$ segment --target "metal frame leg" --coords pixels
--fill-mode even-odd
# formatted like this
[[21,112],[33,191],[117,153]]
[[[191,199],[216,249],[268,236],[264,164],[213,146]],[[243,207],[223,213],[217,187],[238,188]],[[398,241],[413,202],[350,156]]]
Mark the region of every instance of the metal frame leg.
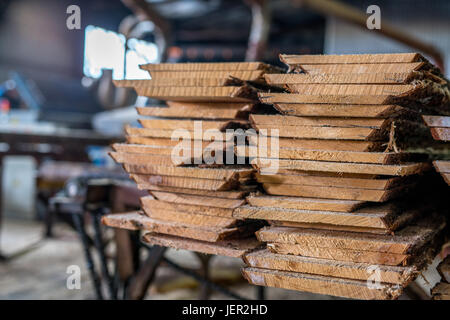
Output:
[[165,252],[167,249],[166,247],[154,246],[148,249],[148,256],[146,260],[142,264],[138,271],[132,278],[130,282],[125,291],[125,299],[136,300],[140,300],[144,298],[149,286],[154,278],[155,273],[157,268],[163,260]]
[[[201,263],[201,274],[205,280],[210,281],[209,275],[209,271],[210,261],[212,257],[211,255],[196,253],[196,255],[199,259]],[[205,282],[201,282],[200,284],[200,288],[199,299],[204,300],[205,300],[209,299],[211,292],[209,285]]]
[[101,212],[92,212],[91,215],[93,219],[94,235],[94,243],[100,258],[101,269],[103,278],[106,279],[111,299],[117,300],[117,291],[116,291],[113,277],[110,274],[107,261],[104,250],[104,245],[102,237],[101,226]]
[[257,300],[265,300],[265,291],[266,287],[262,286],[257,286],[256,289]]
[[57,212],[58,208],[58,204],[53,204],[55,205],[49,205],[47,206],[47,210],[45,216],[45,237],[48,238],[52,238],[53,236],[53,225],[55,213]]
[[73,221],[82,243],[86,261],[87,267],[90,273],[91,278],[93,282],[96,295],[98,300],[104,300],[101,288],[101,282],[95,270],[95,265],[90,251],[90,247],[87,234],[84,225],[84,220],[81,214],[77,213],[72,213],[72,217]]

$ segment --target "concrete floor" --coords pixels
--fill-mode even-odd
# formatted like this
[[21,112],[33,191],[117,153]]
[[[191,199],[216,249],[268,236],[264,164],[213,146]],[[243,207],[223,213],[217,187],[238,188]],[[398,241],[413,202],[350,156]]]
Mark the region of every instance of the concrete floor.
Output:
[[[95,294],[85,266],[83,253],[76,234],[64,224],[57,224],[55,228],[56,239],[48,239],[42,240],[43,223],[29,221],[8,219],[3,221],[0,237],[0,247],[3,254],[8,256],[24,248],[31,247],[29,251],[5,263],[0,263],[0,299],[95,299]],[[182,275],[168,267],[163,266],[158,269],[155,282],[149,289],[146,299],[196,299],[199,293],[198,284],[192,279]],[[243,296],[251,298],[255,296],[256,291],[254,286],[249,285],[240,275],[241,260],[224,257],[214,257],[211,270],[213,278]],[[274,288],[266,288],[266,299],[335,299],[332,297],[298,292]],[[199,265],[195,256],[191,252],[170,250],[166,253],[172,260],[184,266],[195,268]],[[69,290],[66,284],[69,275],[66,271],[70,265],[79,265],[81,272],[81,288]],[[214,292],[211,299],[227,299],[221,294]]]

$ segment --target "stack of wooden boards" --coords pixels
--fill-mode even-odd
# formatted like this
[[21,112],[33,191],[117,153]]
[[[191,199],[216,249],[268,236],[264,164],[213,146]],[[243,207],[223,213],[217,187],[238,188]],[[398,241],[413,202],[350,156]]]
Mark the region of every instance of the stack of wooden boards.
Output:
[[[440,155],[447,159],[450,155],[450,153],[448,148],[450,140],[450,117],[440,116],[423,116],[424,121],[429,128],[434,139],[439,141],[446,142],[446,147],[444,153],[440,152]],[[433,162],[435,168],[442,176],[447,184],[450,185],[450,161],[446,160],[437,160]]]
[[[442,141],[444,146],[444,152],[440,151],[437,156],[441,159],[448,159],[450,155],[448,148],[450,140],[450,117],[440,116],[434,116],[424,115],[423,117],[424,121],[429,128],[434,139],[438,141]],[[433,300],[450,300],[450,256],[447,256],[441,264],[437,267],[442,279],[431,291]],[[435,168],[441,175],[446,183],[450,185],[450,160],[434,160],[433,164]]]
[[227,155],[235,158],[234,149],[235,137],[231,134],[224,134],[225,129],[248,128],[248,113],[253,111],[259,103],[256,94],[260,87],[265,85],[264,74],[279,70],[258,62],[245,63],[208,63],[152,64],[140,66],[150,72],[151,80],[127,80],[114,82],[117,86],[133,87],[140,96],[166,101],[166,106],[137,108],[139,115],[146,117],[139,120],[142,128],[126,128],[127,143],[113,145],[112,157],[123,166],[141,189],[148,190],[150,195],[141,199],[143,212],[137,212],[121,215],[111,215],[104,218],[104,223],[113,227],[148,230],[143,240],[151,244],[212,254],[239,256],[259,245],[253,233],[262,226],[259,221],[240,219],[233,217],[233,211],[245,203],[245,196],[255,189],[254,171],[250,165],[225,165]]
[[[382,54],[378,55],[280,56],[292,73],[265,75],[267,83],[287,89],[286,93],[259,93],[261,102],[271,104],[282,114],[276,115],[250,115],[251,125],[259,132],[260,136],[251,137],[249,150],[238,146],[237,155],[253,157],[249,160],[258,171],[256,178],[262,184],[266,194],[254,194],[246,198],[249,204],[236,209],[234,217],[267,220],[272,225],[257,232],[258,240],[267,243],[267,250],[251,252],[244,257],[249,267],[242,270],[249,283],[361,299],[394,299],[428,262],[439,243],[445,224],[441,216],[432,214],[440,207],[439,200],[427,190],[435,180],[423,155],[407,152],[411,148],[421,148],[433,141],[421,118],[423,109],[429,114],[449,114],[449,86],[438,70],[418,54]],[[261,132],[270,137],[279,136],[279,149],[275,156],[271,155],[272,145],[276,140],[271,139],[261,142]],[[263,171],[277,161],[279,170],[275,173]],[[438,184],[432,186],[434,193],[438,195],[441,191]],[[372,279],[376,282],[375,286],[367,285]]]

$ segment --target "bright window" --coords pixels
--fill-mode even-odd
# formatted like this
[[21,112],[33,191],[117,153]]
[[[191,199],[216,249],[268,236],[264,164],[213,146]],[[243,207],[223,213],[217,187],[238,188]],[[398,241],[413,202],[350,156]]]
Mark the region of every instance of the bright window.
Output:
[[158,50],[155,44],[133,38],[128,40],[128,48],[126,55],[126,79],[149,79],[150,77],[148,72],[143,70],[139,68],[139,65],[149,63],[158,63]]
[[132,38],[128,40],[128,50],[126,50],[126,39],[123,35],[94,26],[87,26],[85,30],[85,41],[84,64],[83,70],[85,75],[92,78],[100,78],[102,69],[113,69],[113,79],[150,79],[149,73],[138,68],[140,64],[151,63],[155,63],[159,61],[157,46],[153,43],[148,42]]

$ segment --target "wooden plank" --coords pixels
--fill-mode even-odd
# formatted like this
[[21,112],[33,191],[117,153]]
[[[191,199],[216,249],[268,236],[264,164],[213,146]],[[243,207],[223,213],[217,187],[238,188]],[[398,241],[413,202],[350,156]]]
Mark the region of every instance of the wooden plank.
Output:
[[225,141],[232,140],[234,136],[231,136],[224,134],[219,130],[210,130],[201,133],[203,134],[199,137],[196,136],[193,131],[186,130],[181,132],[172,130],[151,129],[147,128],[135,128],[127,126],[125,130],[128,135],[138,136],[145,137],[162,138],[173,139],[179,142],[189,139],[190,140],[215,141]]
[[222,131],[226,129],[229,125],[233,124],[245,126],[249,123],[244,120],[217,121],[211,120],[184,120],[162,119],[138,119],[139,123],[145,128],[151,129],[168,130],[177,130],[177,129],[190,131],[199,130],[217,130]]
[[[301,234],[304,230],[290,230],[292,237],[287,241],[286,236],[276,237],[279,242],[272,242],[267,245],[270,250],[279,254],[289,254],[345,261],[393,265],[407,264],[414,260],[423,262],[423,259],[417,259],[416,255],[433,248],[435,242],[435,238],[440,234],[445,227],[444,218],[433,216],[421,220],[397,232],[396,236],[380,236],[360,234],[356,234],[345,240],[341,233],[337,238],[333,238],[330,233],[325,235],[323,234],[318,237],[308,239],[304,238],[303,241],[297,235]],[[400,246],[389,251],[382,247],[381,239],[399,242],[409,242],[405,247]],[[309,236],[317,231],[309,230]],[[340,241],[340,244],[332,244],[332,241]],[[265,236],[274,238],[274,235],[268,235],[266,232]],[[329,243],[322,241],[329,237]],[[369,247],[367,241],[373,241]],[[317,240],[321,236],[325,238],[321,240]],[[371,251],[368,249],[376,249],[379,251]],[[353,240],[353,246],[349,245]],[[335,237],[338,234],[334,232]],[[299,243],[295,243],[297,239]]]
[[250,284],[288,289],[293,290],[351,298],[369,300],[369,299],[378,300],[396,299],[400,296],[402,291],[400,287],[396,285],[382,284],[378,287],[372,289],[367,286],[367,281],[362,281],[356,280],[305,274],[293,272],[287,272],[255,268],[244,268],[242,272],[244,276]]
[[324,230],[337,231],[381,233],[386,234],[397,230],[418,217],[429,208],[419,206],[416,208],[406,209],[401,213],[398,207],[391,205],[382,205],[384,206],[366,207],[358,209],[350,213],[339,211],[321,211],[319,208],[314,210],[291,209],[275,207],[262,207],[242,206],[236,209],[233,214],[234,217],[244,219],[257,219],[270,221],[272,225],[279,226],[307,229],[319,229]]
[[133,88],[140,87],[147,87],[151,86],[156,87],[162,87],[177,86],[181,87],[198,86],[204,87],[209,86],[224,86],[228,85],[233,84],[233,80],[227,77],[222,78],[166,78],[131,80],[113,80],[114,85],[118,87],[129,87]]
[[157,185],[149,185],[146,186],[150,193],[152,193],[155,191],[164,192],[168,192],[180,194],[193,195],[209,197],[216,197],[230,199],[241,199],[245,197],[251,191],[247,190],[221,191],[215,191],[201,190],[185,188],[181,188],[165,186]]
[[437,127],[450,128],[450,117],[440,116],[434,116],[422,115],[422,117],[425,123],[428,127]]
[[356,54],[334,55],[294,55],[280,54],[280,60],[287,65],[294,64],[377,64],[381,63],[385,64],[408,63],[424,61],[424,58],[418,53],[391,53],[387,54]]
[[450,161],[437,160],[433,162],[433,164],[437,171],[441,173],[450,173]]
[[150,72],[151,77],[155,80],[166,79],[233,79],[232,84],[243,81],[262,81],[265,79],[263,77],[265,72],[261,70],[256,70],[254,71],[217,71],[213,72],[207,71],[154,71]]
[[[167,130],[155,129],[141,128],[125,127],[125,130],[128,135],[138,136],[142,137],[161,138],[171,139],[174,135],[174,130]],[[193,137],[193,132],[188,131],[185,136],[185,140],[186,139]]]
[[400,196],[406,193],[411,186],[409,185],[405,186],[401,186],[386,190],[368,189],[350,187],[352,188],[341,187],[319,186],[307,186],[295,185],[281,184],[263,183],[264,190],[269,194],[274,195],[295,196],[317,198],[349,200],[369,201],[376,202],[383,202]]
[[333,74],[266,74],[264,77],[267,83],[273,85],[296,84],[375,84],[405,84],[411,81],[415,75],[413,71],[408,73],[355,73]]
[[[308,257],[276,254],[266,250],[259,250],[245,254],[243,258],[247,265],[251,267],[276,270],[319,275],[340,278],[359,280],[369,280],[373,274],[373,264],[357,263],[337,261],[328,259],[321,259]],[[404,286],[417,276],[418,270],[414,267],[389,266],[377,265],[379,278],[380,282],[398,284]]]
[[273,252],[279,254],[288,254],[305,256],[324,259],[329,259],[339,261],[343,261],[361,263],[388,265],[395,266],[407,264],[409,256],[405,254],[383,253],[361,250],[327,248],[308,247],[304,246],[280,243],[268,243],[267,248]]
[[148,233],[143,236],[143,241],[152,245],[174,248],[178,250],[188,250],[208,254],[240,258],[248,252],[256,248],[261,245],[257,240],[253,238],[222,241],[214,242],[214,243],[174,236],[154,233]]
[[403,63],[399,64],[395,63],[383,63],[371,64],[367,63],[349,64],[296,64],[294,68],[297,70],[300,70],[308,74],[336,74],[351,73],[355,74],[380,73],[407,73],[420,70],[425,64],[424,62],[413,62],[411,63]]
[[[374,207],[369,207],[362,209],[358,209],[357,214],[374,217],[378,216],[379,220],[377,223],[378,226],[365,226],[345,225],[316,222],[289,221],[289,216],[285,219],[275,220],[268,220],[271,226],[290,227],[304,229],[314,229],[328,231],[341,231],[354,233],[379,234],[392,234],[396,233],[408,224],[415,220],[425,212],[430,209],[425,207],[409,208],[404,210],[403,212],[399,211],[400,208],[395,206],[385,205],[386,206]],[[286,214],[296,217],[296,213],[294,209],[294,214]],[[320,209],[315,211],[320,214],[321,213]],[[262,208],[270,210],[275,208]],[[329,212],[328,213],[334,214],[337,212]]]
[[[133,165],[133,168],[140,171],[150,170],[149,167],[165,167],[197,164],[202,165],[214,164],[219,165],[225,157],[227,152],[232,156],[235,154],[232,148],[227,150],[216,149],[208,147],[204,149],[198,149],[180,148],[174,149],[162,147],[153,147],[138,145],[123,145],[115,147],[122,152],[110,152],[109,154],[116,162],[129,165]],[[131,150],[140,151],[144,149],[146,148],[145,152],[131,152]],[[170,168],[166,168],[161,171],[170,171]]]
[[[382,175],[403,176],[422,173],[430,168],[429,163],[409,163],[397,165],[366,164],[358,163],[345,163],[321,161],[297,160],[278,159],[278,164],[280,169],[289,169],[307,171],[336,172],[349,173]],[[262,168],[264,163],[268,163],[270,159],[263,158],[263,163],[257,159],[252,160],[252,165]]]
[[150,72],[152,79],[158,80],[161,79],[185,79],[189,78],[204,79],[216,79],[233,78],[237,79],[241,81],[258,81],[262,80],[265,73],[263,70],[257,70],[253,71],[216,71],[214,72],[206,71],[154,71]]
[[[197,112],[197,118],[204,112],[208,111],[215,112],[219,111],[226,114],[226,112],[231,110],[240,112],[244,113],[252,111],[255,106],[255,103],[223,103],[213,102],[197,103],[199,102],[193,103],[185,102],[167,101],[166,103],[169,108],[178,109],[178,110],[191,108]],[[235,115],[239,117],[239,113]]]
[[249,102],[253,100],[248,96],[249,90],[247,87],[240,87],[226,86],[224,87],[158,87],[136,88],[136,91],[139,96],[143,96],[161,100],[182,101],[192,102],[196,101],[201,102]]
[[[121,213],[110,214],[102,217],[102,224],[111,227],[129,230],[138,230],[143,227],[143,223],[149,220],[141,214],[143,212],[137,211],[135,212],[130,212],[121,214]],[[142,224],[139,224],[139,221],[142,221]]]
[[348,104],[353,105],[357,104],[374,105],[386,105],[392,103],[392,95],[309,95],[290,93],[258,93],[259,98],[262,103],[273,104],[285,103],[306,104],[314,103],[317,104]]
[[200,148],[196,148],[195,143],[192,149],[190,144],[174,147],[154,146],[134,144],[113,144],[112,147],[114,151],[122,153],[140,154],[159,155],[172,156],[172,154],[178,156],[182,159],[188,158],[193,159],[197,158],[200,159],[205,158],[220,152],[234,152],[234,147],[230,144],[227,145],[220,141],[209,143],[205,148],[202,148],[202,142],[198,143],[200,146]]
[[[380,142],[349,140],[331,140],[309,139],[286,138],[280,137],[277,142],[279,148],[292,148],[308,150],[330,150],[353,151],[366,151],[383,150],[386,148],[381,149],[381,144]],[[258,145],[262,143],[261,140],[265,137],[251,135],[248,138],[250,145]],[[268,148],[272,147],[271,146],[271,138],[265,138],[266,143]]]
[[343,212],[318,211],[306,210],[300,210],[269,207],[262,207],[242,206],[234,210],[233,216],[236,218],[245,219],[256,219],[276,221],[284,221],[306,223],[316,223],[333,225],[362,227],[371,228],[387,228],[387,225],[384,218],[391,213],[387,212],[376,213],[364,212],[364,209],[359,209],[362,211],[349,213]]
[[[135,135],[127,135],[126,138],[126,142],[130,144],[137,144],[154,146],[169,147],[173,147],[179,144],[181,142],[176,140],[172,140],[169,138],[164,138],[146,137]],[[206,146],[211,142],[207,141],[201,141],[200,139],[202,148]],[[194,147],[193,141],[190,147]],[[215,142],[213,143],[217,143],[219,142]]]
[[171,211],[157,207],[148,207],[147,205],[143,205],[143,210],[146,215],[151,218],[156,220],[173,222],[185,225],[200,227],[217,227],[222,228],[233,227],[237,225],[237,219],[207,215],[177,211]]
[[180,188],[184,188],[201,190],[218,191],[223,191],[230,190],[237,187],[239,185],[239,181],[233,180],[228,181],[208,179],[195,178],[181,177],[171,176],[153,175],[131,174],[130,176],[137,184],[139,189],[148,190],[153,190],[151,189],[153,185],[162,186],[166,186]]
[[223,168],[204,168],[195,166],[173,167],[164,166],[144,165],[146,164],[140,165],[130,164],[124,163],[124,169],[129,173],[157,175],[172,176],[218,180],[222,180],[226,181],[231,179],[252,178],[254,170],[252,168],[238,167],[228,167],[224,166]]
[[[172,153],[173,147],[155,146],[140,145],[136,144],[115,143],[111,146],[114,151],[125,154],[128,153],[144,154],[155,155],[161,155],[170,156]],[[202,149],[199,150],[202,152]],[[189,151],[190,153],[190,148]]]
[[281,169],[275,174],[290,175],[310,175],[322,177],[321,176],[340,178],[346,178],[369,179],[375,179],[380,178],[380,179],[384,178],[375,174],[361,174],[353,173],[331,172],[325,172],[305,171],[297,170],[285,169]]
[[[117,151],[135,153],[170,154],[173,152],[192,152],[192,154],[201,154],[210,151],[214,150],[217,152],[225,152],[230,149],[233,149],[234,145],[231,141],[209,141],[194,140],[190,141],[174,141],[178,144],[172,146],[141,144],[137,144],[129,142],[126,144],[113,144],[113,148]],[[146,142],[146,140],[140,140],[140,142]]]
[[273,105],[277,110],[284,114],[299,116],[312,116],[335,117],[356,117],[379,118],[387,118],[393,116],[410,113],[410,111],[400,106],[394,105],[361,105],[329,104],[302,104],[290,103],[288,104],[278,103]]
[[374,84],[287,84],[286,87],[290,92],[299,94],[308,95],[361,95],[384,96],[400,96],[412,94],[420,88],[420,85],[399,84],[394,85]]
[[245,116],[248,112],[252,110],[254,105],[246,103],[193,103],[183,102],[167,101],[167,107],[138,107],[137,110],[138,114],[145,116],[152,116],[170,118],[181,118],[204,119],[232,119]]
[[169,155],[142,154],[138,153],[109,152],[109,154],[116,162],[120,163],[137,164],[137,165],[144,164],[174,166],[191,163],[191,157],[180,157]]
[[119,214],[113,214],[102,217],[102,223],[111,227],[133,230],[137,230],[141,229],[156,233],[167,234],[205,241],[213,242],[234,237],[240,232],[243,236],[246,229],[242,227],[240,228],[202,228],[164,221],[156,220],[143,215],[142,212],[129,212],[131,213]]
[[165,130],[174,130],[179,129],[191,131],[194,131],[196,123],[199,128],[200,127],[206,130],[208,129],[219,130],[227,124],[227,121],[192,120],[188,119],[179,120],[167,119],[138,119],[139,123],[144,127],[142,128]]
[[258,207],[278,207],[278,208],[303,210],[322,211],[351,212],[355,211],[363,205],[365,201],[345,200],[322,199],[318,198],[290,197],[273,196],[262,195],[260,196],[248,196],[247,201],[251,206]]
[[[398,152],[366,152],[344,151],[318,150],[308,150],[292,148],[280,148],[277,155],[279,159],[308,160],[326,161],[341,162],[365,163],[382,164],[396,164],[414,159],[415,155],[410,153]],[[272,157],[272,151],[270,148],[246,146],[235,146],[235,154],[242,157],[256,158],[254,157],[258,156]]]
[[330,117],[306,117],[296,116],[274,115],[265,115],[251,114],[249,117],[250,122],[255,125],[290,126],[312,126],[319,127],[323,126],[330,127],[362,127],[379,129],[385,125],[387,121],[385,119],[371,118],[358,118],[346,119]]
[[127,144],[134,144],[157,147],[155,146],[170,148],[180,145],[180,141],[189,148],[190,145],[191,149],[196,149],[198,145],[202,149],[206,149],[210,146],[224,146],[222,147],[234,146],[234,141],[208,141],[196,140],[186,141],[172,140],[169,138],[158,138],[137,136],[131,135],[127,135]]
[[352,233],[341,231],[331,231],[282,227],[266,227],[256,232],[258,239],[262,242],[276,242],[280,243],[302,245],[302,246],[324,248],[361,250],[390,253],[405,254],[419,241],[429,233],[431,229],[410,225],[400,230],[394,235],[379,235],[360,233]]
[[[152,191],[159,191],[168,192],[181,193],[195,195],[203,195],[213,197],[217,197],[238,199],[243,197],[249,193],[256,191],[256,185],[239,185],[235,189],[225,190],[194,189],[185,187],[176,187],[158,184],[143,183],[143,185],[137,186],[143,190],[147,190],[151,194]],[[187,185],[192,182],[186,182]]]
[[353,226],[345,226],[335,225],[316,223],[306,223],[283,221],[269,221],[270,226],[288,227],[301,228],[305,228],[321,230],[341,231],[350,232],[355,232],[371,234],[392,234],[391,230],[383,228],[357,227]]
[[294,174],[291,175],[281,174],[268,175],[256,174],[257,181],[261,183],[298,185],[311,186],[359,188],[368,189],[387,190],[399,186],[403,183],[408,182],[403,178],[396,177],[392,178],[371,179],[355,178],[348,178],[322,175]]
[[210,63],[206,62],[194,63],[190,62],[188,63],[170,63],[146,64],[140,65],[140,69],[151,71],[218,71],[245,71],[262,70],[266,70],[271,68],[271,66],[261,62],[216,62]]
[[164,192],[152,191],[152,196],[157,199],[163,201],[176,204],[180,204],[200,206],[205,206],[219,208],[230,209],[234,209],[246,203],[246,199],[231,199],[216,197],[200,196],[184,194]]
[[154,208],[164,211],[165,210],[173,212],[183,212],[195,214],[197,213],[203,215],[219,217],[232,218],[234,209],[232,208],[226,208],[214,207],[203,205],[167,202],[159,200],[152,199],[152,197],[142,197],[141,200],[142,205],[150,210],[150,211]]
[[446,141],[450,141],[450,128],[431,128],[431,133],[434,139],[437,140]]
[[300,126],[283,126],[256,124],[254,126],[260,134],[271,136],[275,134],[281,137],[311,139],[347,140],[378,141],[387,139],[389,132],[388,130],[358,127],[332,127]]

